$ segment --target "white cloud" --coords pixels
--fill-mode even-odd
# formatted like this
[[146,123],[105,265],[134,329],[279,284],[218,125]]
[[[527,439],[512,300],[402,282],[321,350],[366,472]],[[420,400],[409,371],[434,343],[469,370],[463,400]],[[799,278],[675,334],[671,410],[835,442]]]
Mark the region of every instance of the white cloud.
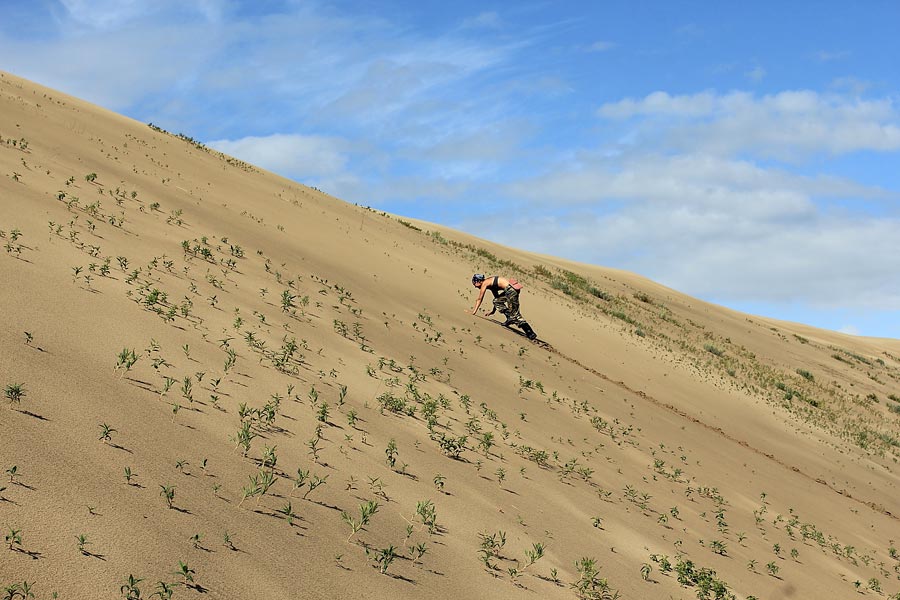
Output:
[[166,21],[165,15],[184,13],[197,14],[210,21],[219,21],[230,4],[230,0],[193,0],[189,3],[178,0],[59,0],[72,22],[88,30],[109,30],[121,27],[131,22],[161,16]]
[[833,51],[821,50],[816,52],[814,56],[818,60],[822,62],[830,62],[843,59],[849,57],[851,53],[848,51]]
[[485,11],[473,17],[465,19],[462,24],[462,28],[499,28],[502,24],[501,18],[497,12],[493,11]]
[[900,272],[900,255],[896,251],[896,240],[900,238],[900,217],[866,217],[866,210],[836,208],[821,201],[831,198],[846,203],[848,198],[860,208],[890,208],[897,199],[882,190],[832,176],[803,176],[746,161],[698,153],[675,156],[643,155],[608,156],[581,154],[578,168],[551,172],[507,187],[507,197],[528,199],[529,206],[518,205],[514,214],[524,215],[514,222],[479,218],[463,224],[466,228],[492,239],[544,253],[632,270],[693,295],[735,301],[803,302],[821,306],[851,306],[900,310],[900,279],[885,275]]
[[147,30],[125,29],[97,34],[73,36],[54,41],[22,42],[0,38],[0,54],[9,60],[5,68],[19,75],[114,110],[122,111],[149,95],[165,89],[176,88],[191,78],[194,71],[201,68],[218,50],[222,39],[209,39],[207,43],[199,45],[193,40],[208,37],[208,32],[203,26],[183,26],[174,27],[162,26]]
[[766,69],[758,65],[746,72],[745,75],[749,80],[755,83],[758,83],[764,79],[767,73]]
[[860,331],[856,326],[850,325],[845,325],[837,330],[838,332],[854,336],[860,336]]
[[882,191],[830,176],[805,177],[770,168],[763,168],[751,162],[697,153],[673,156],[647,155],[608,158],[585,156],[579,169],[557,170],[540,177],[511,184],[506,190],[511,196],[526,198],[536,203],[551,202],[555,205],[607,202],[625,199],[713,207],[727,203],[744,205],[759,215],[771,210],[781,213],[804,213],[812,208],[811,196],[848,197],[878,197]]
[[597,112],[600,117],[611,119],[626,119],[637,116],[657,116],[700,117],[707,116],[717,111],[723,103],[722,99],[711,92],[704,92],[692,95],[672,96],[665,92],[656,91],[639,100],[628,98],[615,102],[603,104]]
[[236,140],[216,140],[206,143],[211,147],[240,159],[286,176],[295,177],[302,180],[340,174],[345,168],[348,160],[345,152],[348,146],[347,142],[334,138],[322,136],[309,136],[293,134],[274,134],[269,136],[261,137],[250,136]]
[[[450,105],[460,99],[471,101],[471,80],[504,62],[516,49],[528,44],[527,34],[499,44],[461,35],[426,36],[376,17],[360,15],[343,16],[310,3],[287,3],[278,14],[228,15],[234,3],[224,0],[184,3],[173,0],[96,0],[66,0],[65,10],[57,10],[57,29],[38,42],[0,36],[0,53],[10,71],[121,112],[133,113],[136,106],[144,104],[153,121],[171,127],[169,119],[186,121],[194,131],[211,121],[211,108],[256,110],[253,100],[265,93],[266,113],[254,116],[260,129],[279,132],[289,120],[327,124],[330,129],[346,130],[351,126],[393,131],[416,117],[424,127],[453,127],[456,121],[476,121],[485,111],[420,111],[434,101]],[[190,100],[193,105],[206,104],[203,114],[163,113],[160,107],[174,99]],[[485,25],[493,21],[488,12],[480,20]]]
[[465,224],[468,230],[500,242],[549,254],[573,257],[596,264],[606,264],[641,273],[664,284],[699,297],[714,297],[724,301],[799,302],[818,307],[858,307],[881,310],[900,310],[900,280],[885,275],[900,271],[900,258],[894,249],[900,232],[899,220],[827,216],[813,209],[799,216],[788,210],[783,214],[771,209],[760,215],[754,214],[752,203],[724,202],[713,207],[687,203],[634,201],[607,213],[583,210],[560,216],[501,218],[494,222],[482,218]]
[[585,48],[586,52],[604,52],[612,49],[617,46],[614,42],[602,40],[598,40]]
[[333,176],[327,176],[319,179],[316,186],[344,200],[367,206],[389,203],[394,204],[413,203],[425,200],[429,201],[454,199],[466,193],[472,187],[462,182],[432,177],[392,177],[389,183],[366,181],[350,172],[346,172]]
[[93,28],[102,29],[121,24],[151,10],[152,3],[142,0],[59,0],[72,18],[79,23]]
[[597,111],[600,117],[612,120],[644,118],[646,126],[638,132],[652,136],[654,145],[661,140],[675,147],[726,155],[749,151],[760,156],[791,160],[818,153],[836,155],[863,150],[892,151],[900,149],[900,113],[891,98],[867,100],[839,95],[825,95],[801,89],[757,97],[745,92],[733,92],[722,95],[706,92],[689,95],[672,96],[664,92],[654,92],[642,99],[626,99],[602,105]]
[[870,82],[853,77],[840,77],[833,80],[830,87],[837,90],[843,90],[855,96],[859,96],[869,90],[873,86]]

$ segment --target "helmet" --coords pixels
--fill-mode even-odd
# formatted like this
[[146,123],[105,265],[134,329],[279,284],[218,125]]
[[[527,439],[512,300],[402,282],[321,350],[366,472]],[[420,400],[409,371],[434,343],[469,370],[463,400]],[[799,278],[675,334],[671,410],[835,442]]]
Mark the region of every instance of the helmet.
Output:
[[479,285],[485,280],[485,276],[482,274],[477,273],[473,275],[472,280],[472,284],[475,285]]

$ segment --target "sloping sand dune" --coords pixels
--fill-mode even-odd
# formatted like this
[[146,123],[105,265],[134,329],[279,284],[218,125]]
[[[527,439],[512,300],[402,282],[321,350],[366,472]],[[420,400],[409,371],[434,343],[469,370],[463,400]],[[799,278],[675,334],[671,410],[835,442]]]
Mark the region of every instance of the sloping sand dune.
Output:
[[[23,597],[23,583],[39,598],[73,599],[159,596],[181,598],[696,598],[828,598],[885,597],[900,592],[898,477],[900,446],[900,342],[857,338],[742,314],[699,301],[635,275],[505,248],[452,230],[352,205],[172,135],[2,72],[0,79],[0,385],[4,392],[0,414],[0,522],[7,542],[0,550],[0,583],[11,598]],[[474,271],[515,275],[525,284],[522,311],[548,346],[530,343],[517,332],[466,313],[476,296],[468,281]],[[359,510],[368,503],[376,511],[364,521]]]

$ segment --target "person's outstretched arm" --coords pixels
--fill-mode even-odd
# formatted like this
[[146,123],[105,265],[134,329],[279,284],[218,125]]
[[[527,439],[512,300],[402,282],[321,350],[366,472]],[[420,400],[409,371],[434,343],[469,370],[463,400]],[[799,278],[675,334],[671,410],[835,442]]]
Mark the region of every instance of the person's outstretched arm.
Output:
[[471,314],[475,315],[477,312],[483,300],[484,295],[487,288],[487,279],[481,285],[479,294],[473,309],[472,308]]

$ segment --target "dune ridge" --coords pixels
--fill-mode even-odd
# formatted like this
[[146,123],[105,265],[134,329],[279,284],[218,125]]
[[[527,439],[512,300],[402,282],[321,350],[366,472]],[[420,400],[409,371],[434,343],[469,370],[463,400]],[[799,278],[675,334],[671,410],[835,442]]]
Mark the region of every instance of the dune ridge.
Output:
[[[897,463],[900,452],[900,340],[855,337],[744,314],[700,301],[633,274],[500,246],[451,229],[347,203],[199,144],[0,71],[0,302],[4,315],[1,328],[0,519],[6,543],[0,550],[0,587],[13,599],[31,590],[39,598],[151,597],[280,598],[796,598],[900,597]],[[466,312],[474,303],[471,272],[512,274],[525,284],[522,311],[549,348]]]

